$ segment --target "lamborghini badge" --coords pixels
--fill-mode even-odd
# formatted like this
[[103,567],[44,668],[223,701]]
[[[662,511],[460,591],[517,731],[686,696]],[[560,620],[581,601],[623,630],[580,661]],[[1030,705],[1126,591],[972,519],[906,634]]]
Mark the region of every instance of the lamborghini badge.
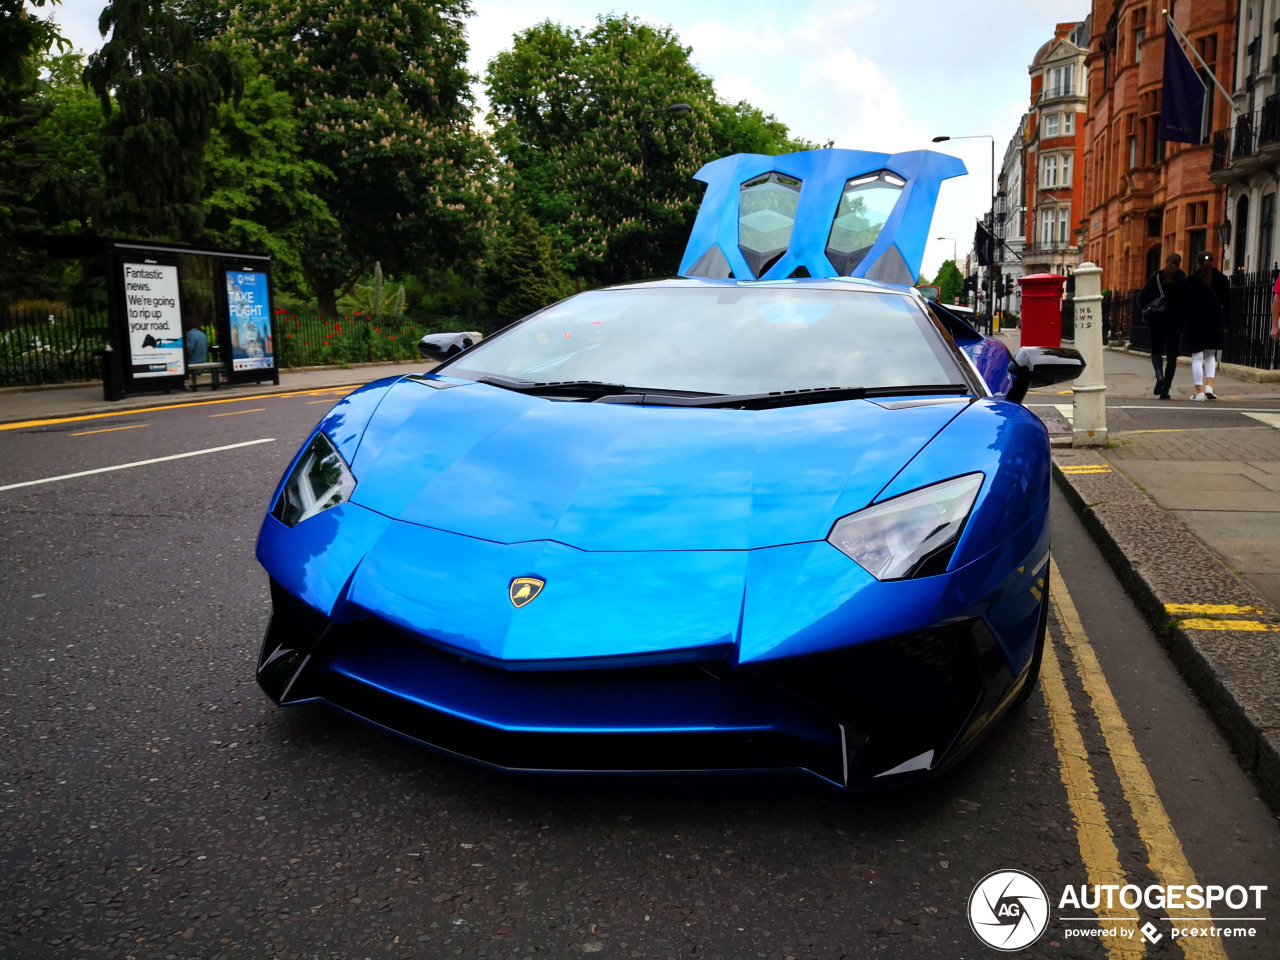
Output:
[[544,580],[534,577],[517,577],[512,580],[509,587],[509,596],[512,603],[516,608],[525,606],[539,595],[545,584]]

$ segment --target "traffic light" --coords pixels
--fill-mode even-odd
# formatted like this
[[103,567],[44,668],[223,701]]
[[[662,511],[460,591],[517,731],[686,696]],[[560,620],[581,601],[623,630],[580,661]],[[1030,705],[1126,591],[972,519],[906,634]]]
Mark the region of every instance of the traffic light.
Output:
[[976,292],[977,288],[977,278],[976,274],[971,274],[964,279],[963,288],[966,293],[971,292]]

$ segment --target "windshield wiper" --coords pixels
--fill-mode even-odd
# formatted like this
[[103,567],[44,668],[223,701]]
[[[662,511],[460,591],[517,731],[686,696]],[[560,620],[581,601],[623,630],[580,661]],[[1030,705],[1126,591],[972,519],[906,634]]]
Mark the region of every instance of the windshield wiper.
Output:
[[950,395],[966,395],[972,392],[967,384],[934,384],[874,387],[828,387],[736,395],[678,396],[655,393],[633,393],[626,395],[603,396],[594,402],[714,408],[751,409],[764,409],[857,399],[945,394]]

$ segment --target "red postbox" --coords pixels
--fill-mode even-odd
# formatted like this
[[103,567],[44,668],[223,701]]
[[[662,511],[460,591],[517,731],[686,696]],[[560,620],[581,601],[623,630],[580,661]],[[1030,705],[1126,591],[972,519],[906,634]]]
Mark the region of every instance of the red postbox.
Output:
[[1060,275],[1048,274],[1036,274],[1022,277],[1017,280],[1022,292],[1022,307],[1020,329],[1020,346],[1061,347],[1061,300],[1066,278]]

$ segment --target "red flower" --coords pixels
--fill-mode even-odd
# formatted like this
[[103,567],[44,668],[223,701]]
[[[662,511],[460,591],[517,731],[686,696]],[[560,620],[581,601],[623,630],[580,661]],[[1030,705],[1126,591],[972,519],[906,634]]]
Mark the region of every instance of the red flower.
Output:
[[393,335],[391,335],[390,339],[393,340],[395,340],[395,336]]

